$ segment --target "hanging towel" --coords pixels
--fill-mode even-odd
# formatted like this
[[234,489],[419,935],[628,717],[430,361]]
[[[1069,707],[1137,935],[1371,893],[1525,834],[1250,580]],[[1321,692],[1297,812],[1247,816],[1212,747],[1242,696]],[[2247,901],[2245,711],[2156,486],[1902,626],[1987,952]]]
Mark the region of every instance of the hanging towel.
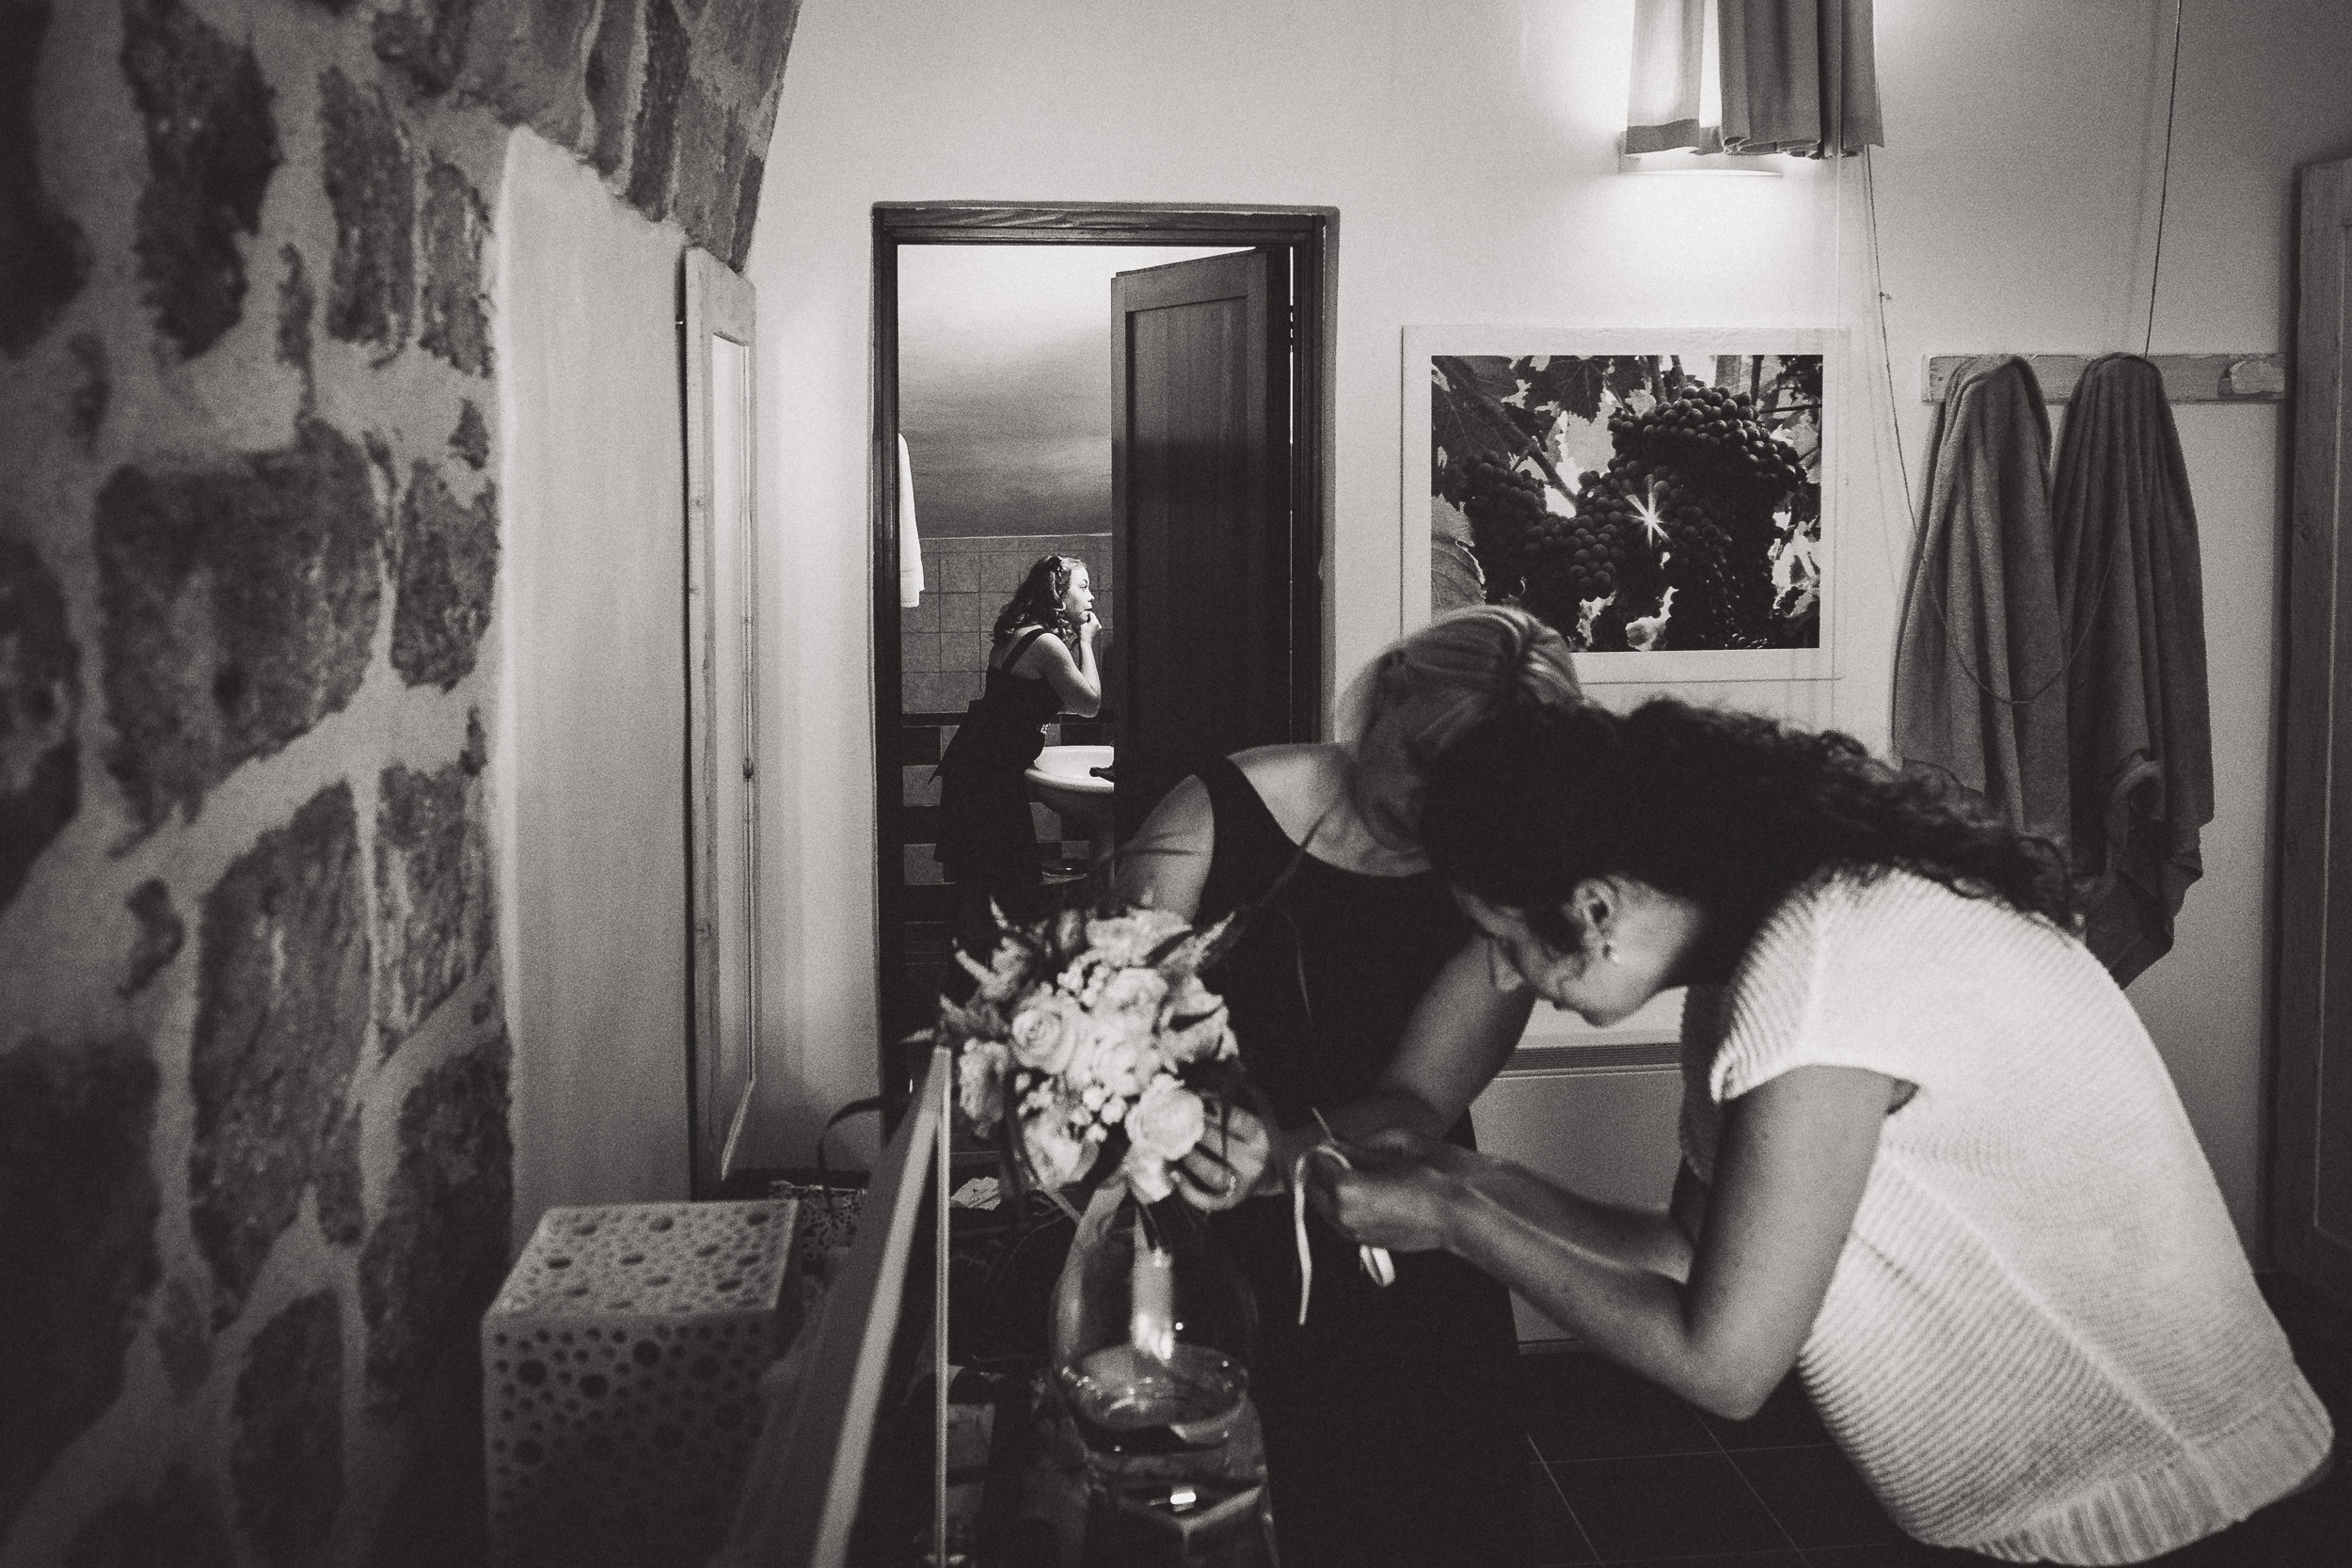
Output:
[[2196,518],[2172,415],[2158,369],[2136,355],[2111,355],[2088,366],[2073,398],[2055,467],[2053,502],[2058,594],[2072,657],[2067,683],[2074,869],[2089,945],[2122,984],[2167,953],[2186,888],[2201,876],[2200,832],[2214,811],[2201,564]]
[[1953,377],[1936,416],[1923,507],[1898,641],[1893,722],[1893,750],[1905,766],[1943,774],[1974,793],[2012,826],[2063,847],[2070,816],[2065,684],[2048,499],[2048,417],[2035,374],[2022,357],[1972,359]]
[[921,555],[921,544],[916,521],[911,456],[903,433],[898,436],[898,466],[899,544],[899,602],[902,609],[917,608],[926,586]]

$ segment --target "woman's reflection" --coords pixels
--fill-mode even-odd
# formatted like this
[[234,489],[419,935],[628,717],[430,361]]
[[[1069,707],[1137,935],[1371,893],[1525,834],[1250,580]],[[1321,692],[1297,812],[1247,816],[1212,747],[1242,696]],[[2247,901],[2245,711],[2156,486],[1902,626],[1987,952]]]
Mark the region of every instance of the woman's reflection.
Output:
[[991,898],[1015,920],[1034,915],[1042,876],[1024,772],[1043,749],[1042,726],[1061,711],[1090,719],[1101,707],[1102,686],[1093,647],[1098,628],[1088,566],[1074,556],[1048,555],[1036,562],[996,620],[983,694],[972,704],[938,767],[942,786],[936,853],[948,879],[956,886],[957,940],[966,952],[984,960],[996,941]]

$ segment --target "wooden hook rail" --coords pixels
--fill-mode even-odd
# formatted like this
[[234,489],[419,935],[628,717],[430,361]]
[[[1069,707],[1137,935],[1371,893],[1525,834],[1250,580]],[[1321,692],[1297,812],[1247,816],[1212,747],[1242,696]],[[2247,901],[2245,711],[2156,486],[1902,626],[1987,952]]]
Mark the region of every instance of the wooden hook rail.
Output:
[[[2288,398],[2288,357],[2281,353],[2249,354],[2161,354],[2147,356],[2162,374],[2169,400],[2174,403],[2280,403]],[[2047,404],[2068,402],[2085,368],[2098,356],[2034,354],[2022,356],[2032,366]],[[1939,404],[1952,376],[1976,355],[1937,355],[1923,360],[1922,402]]]

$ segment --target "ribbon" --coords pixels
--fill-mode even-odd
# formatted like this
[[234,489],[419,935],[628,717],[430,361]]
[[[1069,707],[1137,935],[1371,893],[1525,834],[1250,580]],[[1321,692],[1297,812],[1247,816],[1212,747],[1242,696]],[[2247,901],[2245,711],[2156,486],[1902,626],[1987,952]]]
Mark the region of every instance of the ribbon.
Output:
[[[1338,1162],[1343,1170],[1354,1168],[1343,1151],[1330,1141],[1314,1145],[1297,1156],[1292,1173],[1295,1238],[1301,1272],[1298,1324],[1305,1326],[1311,1287],[1312,1262],[1307,1229],[1307,1198],[1304,1176],[1307,1160],[1319,1153]],[[1392,1257],[1386,1247],[1364,1244],[1359,1246],[1359,1265],[1377,1286],[1385,1288],[1394,1283],[1395,1272]]]

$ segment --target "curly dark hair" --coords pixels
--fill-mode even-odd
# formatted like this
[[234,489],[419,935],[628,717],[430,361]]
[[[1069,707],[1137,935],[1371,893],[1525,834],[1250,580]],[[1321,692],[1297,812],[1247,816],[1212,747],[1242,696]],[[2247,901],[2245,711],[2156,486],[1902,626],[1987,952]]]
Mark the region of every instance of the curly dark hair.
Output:
[[1596,706],[1508,708],[1465,736],[1437,760],[1426,793],[1422,834],[1431,861],[1449,881],[1489,903],[1518,911],[1542,940],[1565,952],[1578,943],[1563,907],[1580,881],[1616,875],[1696,902],[1708,912],[1708,967],[1726,971],[1779,903],[1811,879],[1837,872],[1872,879],[1897,868],[1930,879],[1966,897],[1988,899],[2073,929],[2073,895],[2062,852],[2046,841],[2023,835],[1955,798],[1937,781],[1879,763],[1851,736],[1659,698],[1624,716]]
[[1024,626],[1041,626],[1053,632],[1076,651],[1077,630],[1062,608],[1062,596],[1067,593],[1073,570],[1083,563],[1078,557],[1055,554],[1042,557],[1030,567],[1024,579],[994,623],[993,638],[1000,641]]

